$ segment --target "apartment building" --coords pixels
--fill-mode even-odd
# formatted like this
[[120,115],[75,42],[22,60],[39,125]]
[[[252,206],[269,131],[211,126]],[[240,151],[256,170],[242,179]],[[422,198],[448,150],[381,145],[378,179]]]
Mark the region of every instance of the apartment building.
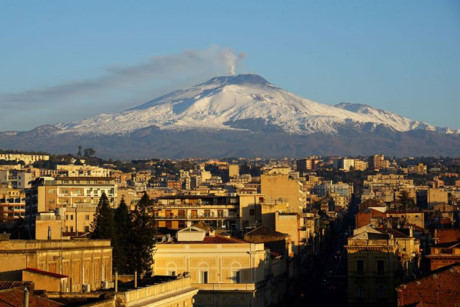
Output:
[[108,177],[60,177],[56,178],[48,177],[40,177],[33,182],[31,189],[28,190],[26,196],[26,227],[31,231],[35,231],[35,218],[39,213],[53,211],[59,208],[69,208],[79,204],[90,204],[97,205],[102,194],[106,194],[112,207],[116,207],[115,200],[117,196],[117,191],[114,178]]
[[402,281],[404,277],[413,275],[417,270],[419,266],[420,250],[420,241],[412,236],[408,236],[390,228],[376,228],[369,225],[355,229],[353,236],[348,239],[348,243],[345,247],[348,253],[348,300],[349,306],[388,306],[396,304],[396,296],[395,287]]
[[209,195],[187,195],[167,196],[161,197],[156,199],[154,205],[154,212],[158,227],[165,227],[173,229],[180,229],[186,227],[189,221],[192,225],[201,222],[215,229],[240,229],[239,202],[238,196],[217,196]]
[[22,189],[18,189],[7,187],[0,187],[0,223],[16,220],[20,218],[24,218],[25,214],[26,197],[25,193]]
[[289,206],[289,212],[301,212],[305,208],[306,202],[306,194],[303,188],[303,184],[300,180],[293,178],[286,174],[279,174],[277,173],[273,174],[267,173],[261,175],[261,194],[264,194],[266,197],[266,201],[271,202],[277,200],[281,200],[286,201]]
[[31,154],[25,154],[5,153],[0,153],[0,160],[11,161],[15,161],[19,162],[21,161],[28,165],[35,163],[35,162],[44,160],[45,161],[49,160],[49,155]]

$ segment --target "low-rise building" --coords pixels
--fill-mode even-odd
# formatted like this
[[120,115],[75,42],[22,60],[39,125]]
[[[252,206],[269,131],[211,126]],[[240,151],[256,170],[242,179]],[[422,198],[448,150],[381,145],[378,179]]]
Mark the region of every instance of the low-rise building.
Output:
[[346,247],[348,254],[348,302],[350,306],[387,306],[396,304],[396,296],[395,287],[406,277],[410,277],[417,271],[419,266],[420,244],[419,240],[413,237],[405,235],[390,228],[377,229],[368,225],[354,230],[354,235],[348,239],[348,243]]
[[60,283],[61,292],[77,292],[101,289],[105,281],[112,282],[112,248],[110,244],[110,240],[87,240],[51,240],[47,241],[33,240],[0,240],[0,279],[5,280],[22,280],[24,270],[31,269],[36,269],[43,272],[58,274],[72,279],[62,279],[69,282]]
[[155,274],[166,275],[177,275],[188,271],[192,280],[192,286],[201,289],[195,299],[196,306],[265,306],[279,302],[285,288],[282,283],[278,284],[285,271],[285,261],[277,258],[272,259],[262,243],[251,243],[243,240],[211,234],[207,236],[204,230],[194,227],[188,227],[177,232],[177,240],[163,242],[156,245],[155,261],[153,269]]

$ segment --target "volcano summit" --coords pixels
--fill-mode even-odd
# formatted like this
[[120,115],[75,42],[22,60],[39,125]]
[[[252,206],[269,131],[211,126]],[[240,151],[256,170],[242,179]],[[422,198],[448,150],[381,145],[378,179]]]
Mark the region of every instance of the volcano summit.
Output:
[[259,75],[245,74],[243,75],[216,77],[202,84],[175,91],[123,112],[114,114],[102,114],[80,121],[40,127],[28,132],[8,132],[0,135],[0,147],[28,150],[46,150],[54,152],[72,152],[78,145],[91,146],[100,154],[122,158],[145,158],[155,156],[179,158],[193,156],[206,157],[239,156],[249,157],[258,156],[274,157],[283,156],[303,156],[307,154],[340,155],[370,154],[380,152],[389,155],[460,155],[460,131],[455,129],[439,128],[424,122],[412,120],[394,113],[359,104],[342,103],[335,106],[326,105],[297,96],[270,83]]

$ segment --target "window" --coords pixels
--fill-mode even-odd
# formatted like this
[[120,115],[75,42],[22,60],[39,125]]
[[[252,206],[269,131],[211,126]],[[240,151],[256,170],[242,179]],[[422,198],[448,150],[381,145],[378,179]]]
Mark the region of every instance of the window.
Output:
[[378,285],[377,288],[377,297],[381,298],[385,297],[385,287],[382,285]]
[[254,217],[255,211],[254,209],[250,209],[249,212],[249,213],[252,217],[253,215]]
[[206,271],[201,271],[200,274],[200,283],[206,283],[204,284],[208,283],[208,272]]
[[223,211],[224,210],[218,210],[217,213],[218,217],[221,218],[224,216]]
[[70,232],[73,233],[73,226],[70,226]]
[[89,215],[85,215],[85,220],[89,221],[87,220],[89,220]]
[[378,260],[377,263],[377,273],[379,274],[383,274],[384,272],[384,260]]
[[70,217],[71,220],[73,220],[73,214],[71,214]]
[[364,296],[364,287],[360,285],[358,286],[357,287],[357,297],[359,298],[363,298]]
[[174,271],[168,271],[168,275],[172,276],[176,276],[176,272]]
[[362,260],[357,260],[356,263],[357,269],[357,273],[359,274],[363,274],[364,272],[364,261]]
[[85,232],[89,232],[90,231],[90,227],[89,226],[85,226],[84,229]]

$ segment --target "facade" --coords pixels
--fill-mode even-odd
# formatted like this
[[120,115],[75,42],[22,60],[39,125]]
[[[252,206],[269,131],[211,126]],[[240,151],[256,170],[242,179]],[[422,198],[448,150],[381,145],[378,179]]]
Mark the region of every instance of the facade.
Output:
[[194,224],[201,222],[215,229],[240,229],[239,204],[239,200],[238,196],[224,196],[202,195],[182,195],[178,196],[167,196],[158,198],[154,204],[154,212],[158,227],[165,227],[173,229],[180,229],[186,227],[188,222]]
[[26,226],[32,232],[35,228],[35,218],[42,212],[49,212],[61,208],[65,208],[80,204],[90,204],[97,205],[102,194],[106,194],[112,207],[115,207],[115,200],[117,195],[117,191],[114,178],[108,177],[61,177],[57,178],[47,177],[40,177],[33,182],[31,189],[28,190],[26,197]]
[[252,243],[237,239],[219,236],[208,235],[201,229],[192,227],[180,230],[177,234],[177,241],[160,243],[156,245],[154,269],[155,274],[166,275],[176,275],[189,272],[193,286],[200,289],[195,301],[195,306],[267,306],[278,301],[280,297],[281,286],[277,289],[273,288],[285,270],[285,262],[278,259],[271,260],[263,243]]
[[460,241],[455,242],[437,244],[430,248],[431,253],[427,257],[430,261],[430,267],[432,271],[457,263],[460,263]]
[[112,282],[112,248],[110,245],[110,240],[70,240],[48,241],[24,240],[4,240],[0,242],[0,279],[5,280],[21,280],[22,276],[22,271],[30,268],[39,270],[45,272],[57,274],[71,278],[72,282],[61,284],[62,292],[80,292],[84,289],[93,291],[101,288],[104,281]]
[[18,220],[20,218],[25,218],[25,194],[22,189],[17,189],[5,187],[0,187],[0,223]]
[[391,229],[377,229],[370,226],[365,226],[354,230],[354,235],[348,239],[348,243],[345,247],[348,253],[348,300],[349,306],[388,306],[396,304],[396,296],[395,287],[401,282],[404,277],[413,275],[418,268],[418,261],[420,253],[420,243],[416,238],[407,236]]
[[0,184],[4,184],[13,188],[21,189],[30,188],[30,183],[29,183],[33,178],[33,174],[22,170],[18,170],[2,169],[4,170],[0,170]]
[[384,155],[379,155],[378,154],[371,156],[369,159],[369,168],[377,170],[389,168],[389,161],[387,160],[385,160]]
[[305,159],[301,159],[296,161],[297,169],[297,171],[302,172],[306,172],[310,171],[315,170],[319,161],[319,159],[311,158],[307,158]]
[[281,174],[261,174],[261,194],[264,194],[266,196],[266,200],[270,202],[274,201],[281,200],[285,202],[289,205],[289,212],[301,212],[305,208],[306,202],[306,197],[303,191],[303,184],[298,179],[290,178],[289,175]]
[[57,240],[61,239],[65,236],[77,236],[90,232],[92,223],[96,212],[97,205],[91,204],[78,204],[71,207],[56,209],[55,212],[42,212],[36,217],[35,224],[35,238],[38,240]]
[[146,285],[136,289],[129,289],[125,291],[121,291],[117,293],[112,302],[102,302],[100,306],[124,306],[128,307],[132,306],[155,307],[166,307],[177,306],[190,307],[194,306],[194,298],[198,292],[197,288],[192,286],[191,277],[181,277],[160,282],[150,285]]
[[0,160],[11,161],[18,161],[16,162],[22,161],[27,165],[29,165],[35,163],[35,162],[44,160],[45,161],[49,160],[49,155],[31,154],[22,154],[6,153],[2,153],[4,154],[0,154]]

